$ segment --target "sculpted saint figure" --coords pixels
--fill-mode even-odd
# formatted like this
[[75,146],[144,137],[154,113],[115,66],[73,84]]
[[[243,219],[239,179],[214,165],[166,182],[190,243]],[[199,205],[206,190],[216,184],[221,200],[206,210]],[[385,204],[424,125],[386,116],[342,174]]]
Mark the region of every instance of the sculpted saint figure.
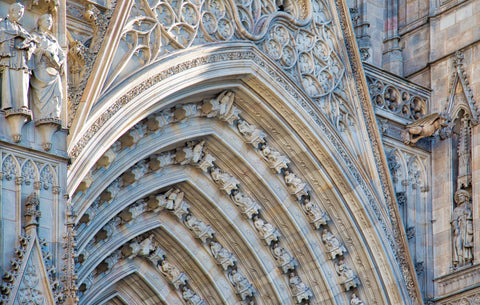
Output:
[[229,266],[234,267],[236,260],[232,253],[231,253],[226,249],[219,243],[214,241],[213,241],[211,242],[210,243],[210,248],[213,255],[217,262],[221,264],[225,271],[226,270],[227,270]]
[[235,287],[237,294],[239,294],[243,302],[248,297],[252,297],[254,293],[254,291],[252,285],[244,275],[239,271],[235,269],[233,269],[229,274],[229,278],[231,283]]
[[1,83],[1,107],[3,110],[12,108],[16,109],[21,108],[28,108],[28,99],[27,97],[30,73],[27,63],[35,49],[35,43],[32,36],[19,24],[19,20],[23,17],[24,11],[24,6],[19,3],[15,3],[9,6],[9,12],[6,18],[0,21],[0,61]]
[[352,299],[351,297],[350,305],[365,305],[365,303],[354,293],[353,295],[352,293]]
[[343,259],[340,259],[335,266],[337,273],[341,279],[343,283],[346,292],[352,288],[356,288],[357,287],[359,283],[358,279],[353,270],[344,263]]
[[161,265],[161,271],[166,275],[169,280],[173,281],[181,276],[181,273],[179,269],[175,266],[166,261],[163,261]]
[[333,235],[329,230],[325,228],[322,235],[322,238],[330,254],[330,258],[333,259],[338,255],[341,256],[346,252],[346,249],[338,239],[338,238]]
[[53,35],[49,34],[53,24],[53,20],[51,14],[47,14],[42,16],[38,19],[37,26],[37,31],[33,33],[35,41],[37,41],[37,48],[34,54],[34,66],[32,78],[30,83],[31,87],[31,106],[35,120],[47,118],[60,118],[61,105],[63,97],[61,76],[65,57],[64,52]]
[[453,241],[454,247],[453,262],[455,266],[464,264],[472,261],[473,259],[472,249],[473,245],[473,228],[471,207],[469,202],[471,197],[470,193],[466,190],[460,189],[455,194],[455,201],[457,205],[453,212],[452,224],[453,230]]
[[278,241],[279,235],[278,231],[274,226],[260,218],[259,216],[255,215],[253,218],[254,227],[255,227],[261,239],[263,239],[267,245],[271,245],[274,242]]
[[194,292],[190,289],[188,287],[184,286],[182,289],[183,293],[182,294],[183,298],[186,302],[189,305],[195,305],[204,304],[203,300]]

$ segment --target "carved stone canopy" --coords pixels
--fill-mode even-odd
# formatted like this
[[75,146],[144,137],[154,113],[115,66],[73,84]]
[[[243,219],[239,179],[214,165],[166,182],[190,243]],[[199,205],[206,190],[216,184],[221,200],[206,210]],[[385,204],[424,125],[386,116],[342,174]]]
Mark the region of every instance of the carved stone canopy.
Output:
[[449,95],[444,113],[448,118],[454,118],[458,115],[459,111],[463,109],[470,119],[472,124],[476,126],[479,122],[479,114],[475,99],[474,98],[472,90],[469,86],[469,81],[463,64],[464,54],[458,50],[452,60],[455,70],[451,77],[449,87]]

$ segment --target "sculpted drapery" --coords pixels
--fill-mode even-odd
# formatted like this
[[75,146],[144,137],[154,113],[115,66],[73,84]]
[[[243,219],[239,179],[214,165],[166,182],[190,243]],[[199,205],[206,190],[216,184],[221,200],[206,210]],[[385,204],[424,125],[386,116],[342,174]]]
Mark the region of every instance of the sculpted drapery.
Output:
[[1,88],[2,91],[1,96],[2,109],[19,108],[28,108],[28,99],[27,95],[30,75],[28,64],[31,54],[35,48],[35,44],[32,37],[18,22],[23,16],[24,12],[24,6],[18,2],[10,5],[8,16],[0,22],[0,56]]
[[453,262],[455,266],[460,266],[473,261],[473,256],[472,250],[473,246],[473,220],[470,202],[471,194],[467,190],[460,189],[455,194],[455,199],[457,206],[453,212],[452,224],[453,230],[453,247],[454,253]]
[[61,77],[61,73],[65,59],[64,53],[57,41],[49,32],[53,23],[52,16],[48,14],[40,17],[38,21],[38,27],[37,31],[33,33],[34,38],[37,42],[37,49],[34,55],[34,67],[30,84],[31,86],[31,106],[35,120],[47,118],[60,118],[61,104],[63,98]]

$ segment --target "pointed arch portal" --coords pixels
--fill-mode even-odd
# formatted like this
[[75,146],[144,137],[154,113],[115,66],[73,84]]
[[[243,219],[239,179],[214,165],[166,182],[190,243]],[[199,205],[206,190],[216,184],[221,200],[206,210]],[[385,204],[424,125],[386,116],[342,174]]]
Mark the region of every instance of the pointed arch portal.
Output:
[[[175,62],[199,64],[162,79],[172,62],[160,61],[134,74],[103,96],[93,108],[91,122],[95,121],[113,104],[119,105],[111,117],[92,135],[79,153],[73,152],[74,161],[70,169],[69,190],[76,190],[71,202],[76,214],[78,283],[80,288],[80,304],[254,304],[345,304],[362,300],[367,304],[414,304],[415,288],[407,286],[405,273],[395,256],[396,249],[387,246],[393,235],[383,198],[376,193],[379,184],[372,178],[372,169],[365,169],[365,145],[353,150],[326,117],[314,107],[302,90],[254,47],[243,42],[229,48],[207,47],[175,55]],[[207,55],[220,60],[203,60]]]

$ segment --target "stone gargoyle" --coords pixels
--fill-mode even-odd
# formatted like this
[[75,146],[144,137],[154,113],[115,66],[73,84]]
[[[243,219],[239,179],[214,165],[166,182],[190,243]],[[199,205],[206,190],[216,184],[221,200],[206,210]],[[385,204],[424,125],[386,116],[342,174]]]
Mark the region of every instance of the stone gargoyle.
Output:
[[402,134],[403,142],[406,144],[414,145],[418,141],[423,138],[433,136],[437,130],[439,130],[448,126],[448,119],[444,116],[438,113],[432,113],[421,118],[413,122],[406,125],[404,133]]

